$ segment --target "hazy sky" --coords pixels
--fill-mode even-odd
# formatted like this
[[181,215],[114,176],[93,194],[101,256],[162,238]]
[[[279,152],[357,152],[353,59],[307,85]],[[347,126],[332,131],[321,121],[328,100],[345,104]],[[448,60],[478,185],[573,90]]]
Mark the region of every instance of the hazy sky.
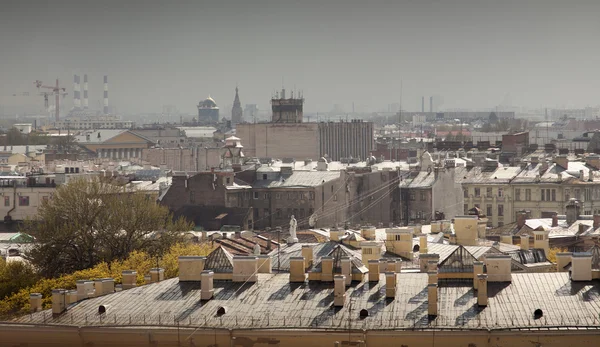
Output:
[[[90,80],[90,105],[96,107],[102,96],[102,74],[109,74],[111,102],[124,112],[160,112],[164,104],[172,104],[186,112],[195,112],[195,105],[210,94],[220,106],[232,105],[235,85],[239,83],[241,104],[256,103],[264,110],[274,90],[281,88],[282,77],[287,88],[303,89],[308,111],[330,111],[333,104],[340,104],[349,111],[353,101],[358,109],[379,109],[400,99],[400,83],[402,79],[404,109],[419,110],[421,95],[442,95],[445,102],[443,108],[485,108],[497,106],[509,93],[512,104],[533,107],[580,107],[599,104],[600,1],[531,0],[473,1],[443,0],[385,1],[344,0],[330,1],[241,1],[109,1],[105,0],[47,1],[3,0],[0,15],[0,104],[11,106],[25,104],[42,105],[42,98],[14,98],[12,93],[34,90],[32,81],[40,79],[51,84],[58,76],[72,94],[73,72],[88,73]],[[221,115],[230,115],[227,108]]]

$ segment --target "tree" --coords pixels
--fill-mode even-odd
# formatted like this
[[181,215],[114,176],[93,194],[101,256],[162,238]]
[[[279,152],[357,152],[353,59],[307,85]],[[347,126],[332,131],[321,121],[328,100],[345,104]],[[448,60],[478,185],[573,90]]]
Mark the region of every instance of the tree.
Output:
[[124,186],[120,186],[99,178],[75,180],[58,188],[53,199],[44,202],[39,209],[37,217],[25,223],[24,232],[34,236],[36,241],[27,257],[43,276],[52,277],[91,267],[99,263],[125,259],[131,252],[137,250],[155,253],[157,249],[164,250],[181,240],[181,232],[191,230],[192,225],[182,218],[174,221],[168,209],[157,204],[143,193],[126,191]]
[[33,268],[28,263],[19,261],[8,262],[0,257],[0,299],[18,292],[21,288],[30,286],[37,282],[38,277]]

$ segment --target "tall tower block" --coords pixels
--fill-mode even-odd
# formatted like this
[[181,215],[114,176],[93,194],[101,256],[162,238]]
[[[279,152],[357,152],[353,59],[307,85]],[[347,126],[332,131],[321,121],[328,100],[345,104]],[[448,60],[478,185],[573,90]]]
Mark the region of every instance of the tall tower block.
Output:
[[281,94],[271,99],[272,111],[272,123],[302,123],[303,117],[303,104],[304,100],[301,95],[295,98],[293,93],[290,98],[286,98],[285,89],[282,89]]

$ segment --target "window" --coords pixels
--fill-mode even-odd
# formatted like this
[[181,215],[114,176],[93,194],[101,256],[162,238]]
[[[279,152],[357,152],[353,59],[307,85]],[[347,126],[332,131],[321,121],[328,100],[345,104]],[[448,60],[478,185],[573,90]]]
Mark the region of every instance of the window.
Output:
[[263,213],[265,217],[268,216],[270,211],[268,210],[270,209],[265,208],[264,210],[263,208]]
[[536,235],[535,236],[535,240],[542,241],[543,239],[543,235],[538,235],[540,234]]
[[312,216],[314,214],[314,210],[315,209],[311,208],[309,210],[309,216]]
[[303,209],[299,209],[299,218],[304,218],[304,214],[305,210]]
[[468,214],[468,209],[469,211],[468,207],[468,204],[464,204],[464,213],[465,215]]
[[303,200],[307,197],[306,196],[304,192],[300,192],[300,199]]
[[408,194],[410,194],[410,200],[413,201],[416,199],[415,194],[415,193],[416,192],[412,191]]
[[493,193],[492,194],[492,189],[493,188],[489,187],[487,188],[486,189],[486,196],[488,197],[492,197]]
[[489,203],[486,207],[486,215],[488,216],[492,216],[492,205],[490,204]]
[[498,222],[498,227],[501,227],[505,224],[503,222]]
[[10,206],[10,198],[9,196],[5,196],[4,199],[4,206]]
[[565,197],[566,202],[567,201],[570,200],[570,191],[569,189],[565,189],[564,193]]
[[521,190],[519,189],[515,189],[515,201],[520,201],[520,196]]
[[502,204],[499,204],[498,207],[498,216],[503,216],[504,214],[504,209]]
[[545,189],[541,189],[541,201],[545,201]]
[[230,177],[227,177],[226,180],[226,184],[230,184]]
[[363,248],[362,251],[363,254],[367,255],[371,255],[373,253],[372,250],[373,252],[372,248]]
[[475,197],[480,197],[480,188],[476,188],[475,187],[474,192]]
[[337,201],[337,195],[336,193],[333,197],[333,200],[336,201]]
[[263,200],[268,200],[269,198],[269,194],[268,193],[264,193],[263,198]]
[[29,196],[19,196],[19,206],[29,206]]
[[254,199],[258,199],[259,197],[259,193],[257,192],[253,192],[253,197]]
[[334,191],[334,187],[332,184],[331,189],[332,194]]
[[499,188],[498,191],[498,197],[502,197],[504,196],[503,193],[503,188]]
[[469,197],[468,194],[468,189],[465,189],[463,190],[464,198],[468,198]]
[[298,209],[293,209],[293,212],[292,213],[295,217],[298,216]]
[[276,216],[277,218],[281,218],[282,216],[282,210],[278,208],[277,210],[276,208]]
[[277,200],[281,199],[281,193],[277,193],[276,192],[275,197]]
[[580,190],[578,189],[574,189],[574,195],[575,199],[580,200]]
[[531,189],[525,189],[525,200],[527,201],[531,201]]
[[426,201],[426,195],[424,191],[421,191],[420,193],[420,197],[421,201]]
[[292,209],[290,208],[288,208],[287,211],[287,216],[288,218],[291,217],[292,213]]
[[314,200],[315,198],[315,193],[313,192],[309,192],[309,198],[310,200]]
[[400,235],[395,235],[395,241],[400,241]]
[[584,201],[589,201],[593,200],[591,198],[591,189],[587,188],[584,191]]
[[591,210],[587,210],[583,213],[586,215],[591,215]]
[[262,176],[263,180],[267,180],[267,176],[268,178],[267,174],[263,174]]

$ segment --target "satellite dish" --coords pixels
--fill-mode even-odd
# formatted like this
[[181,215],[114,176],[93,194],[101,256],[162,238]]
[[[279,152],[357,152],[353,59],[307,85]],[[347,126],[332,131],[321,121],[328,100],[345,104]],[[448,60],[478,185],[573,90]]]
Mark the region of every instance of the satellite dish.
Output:
[[315,213],[314,213],[310,216],[309,221],[309,225],[311,228],[315,226],[316,225],[317,217]]

